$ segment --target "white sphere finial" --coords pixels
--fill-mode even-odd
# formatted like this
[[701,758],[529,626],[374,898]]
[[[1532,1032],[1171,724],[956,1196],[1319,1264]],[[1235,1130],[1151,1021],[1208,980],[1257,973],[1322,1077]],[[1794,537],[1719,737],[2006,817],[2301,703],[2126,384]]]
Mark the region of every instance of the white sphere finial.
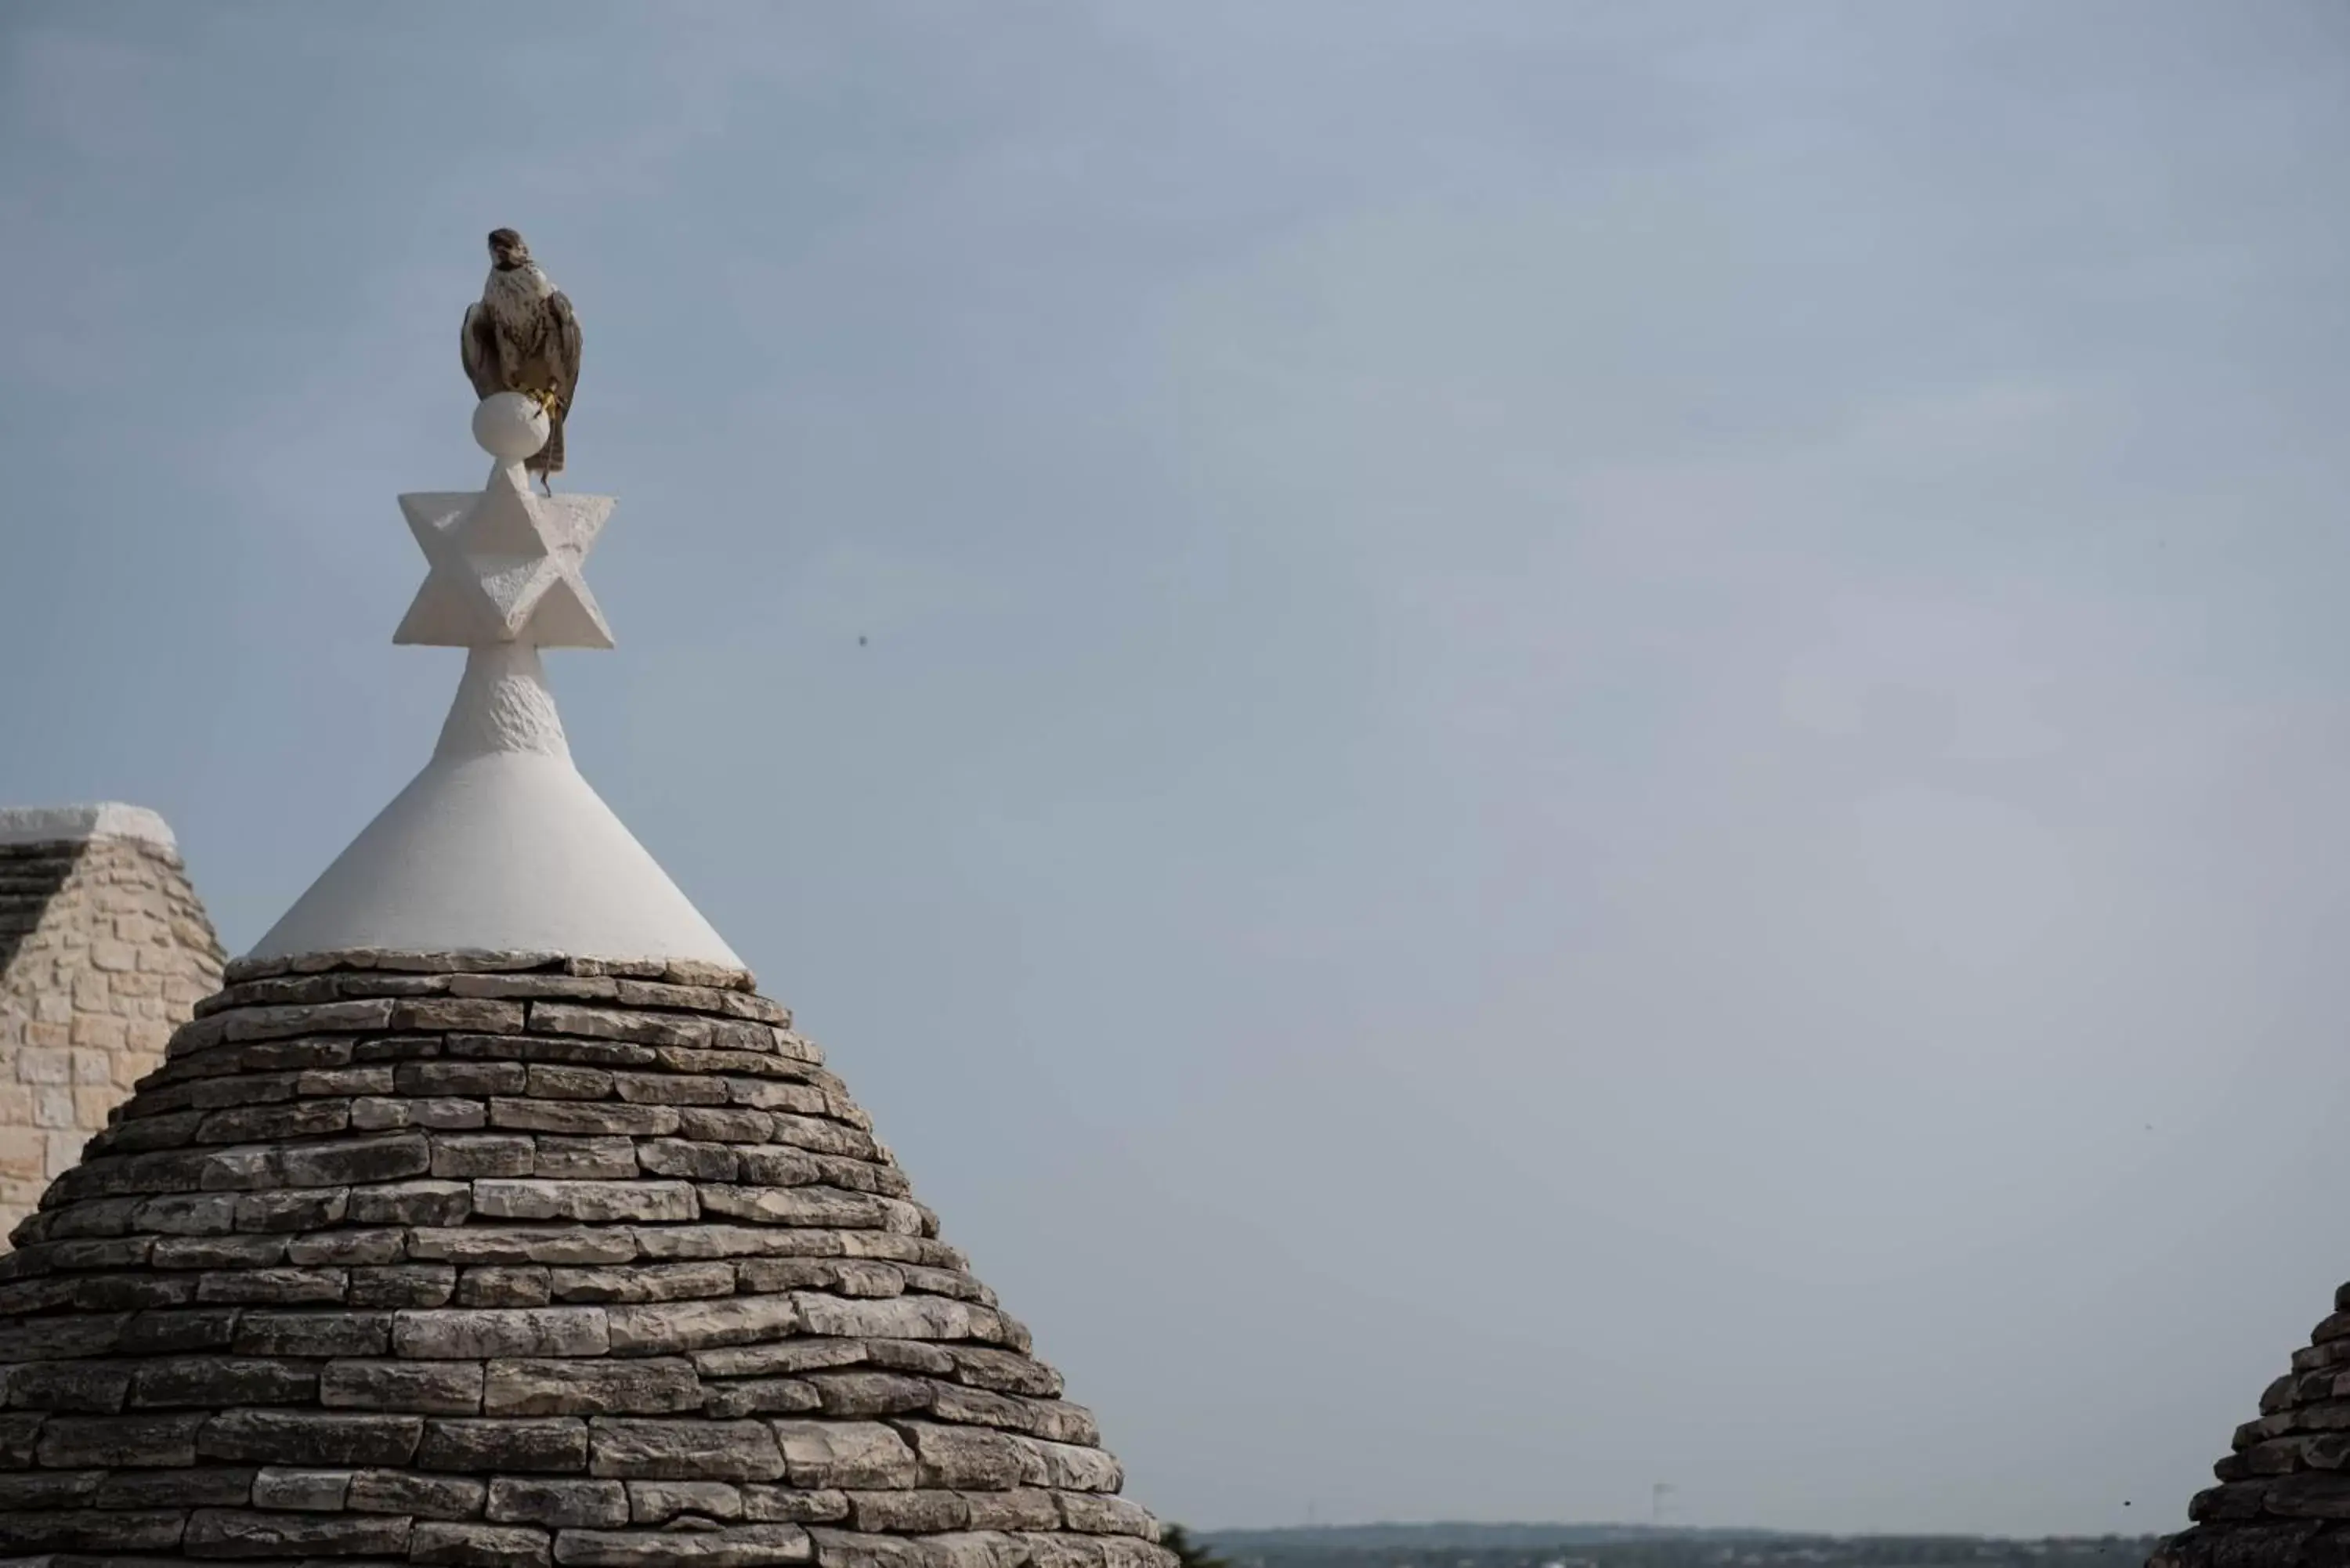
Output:
[[481,401],[472,418],[472,431],[479,446],[503,462],[520,462],[536,453],[546,444],[550,428],[548,416],[536,401],[522,394],[509,391],[495,393]]

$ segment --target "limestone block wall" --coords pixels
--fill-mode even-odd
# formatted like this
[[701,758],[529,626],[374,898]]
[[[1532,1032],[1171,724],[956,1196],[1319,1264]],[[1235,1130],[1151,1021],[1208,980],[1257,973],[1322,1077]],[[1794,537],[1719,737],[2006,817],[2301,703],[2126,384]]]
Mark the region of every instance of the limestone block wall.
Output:
[[161,1064],[170,1035],[198,1002],[219,989],[224,955],[161,818],[138,808],[110,805],[50,809],[0,809],[0,1237],[33,1209],[49,1180],[74,1166],[86,1142],[140,1078]]

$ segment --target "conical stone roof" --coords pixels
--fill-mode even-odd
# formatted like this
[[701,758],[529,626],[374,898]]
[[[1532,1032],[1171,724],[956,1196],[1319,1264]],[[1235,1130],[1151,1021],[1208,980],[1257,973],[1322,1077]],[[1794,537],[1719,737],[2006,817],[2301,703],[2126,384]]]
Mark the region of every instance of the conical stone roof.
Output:
[[2259,1417],[2237,1428],[2230,1453],[2213,1468],[2219,1485],[2195,1495],[2189,1507],[2192,1528],[2163,1542],[2149,1568],[2350,1568],[2350,1282],[2335,1293],[2335,1312],[2317,1324],[2309,1345],[2293,1354],[2289,1370],[2272,1383],[2259,1398]]
[[0,1420],[0,1548],[57,1564],[275,1557],[486,1566],[817,1563],[837,1568],[1166,1568],[1150,1515],[1118,1495],[1122,1475],[1085,1410],[951,1246],[817,1049],[740,971],[525,955],[363,953],[242,963],[17,1235],[0,1270],[0,1349],[9,1399]]
[[517,465],[546,433],[537,410],[508,393],[484,402],[474,430],[500,462],[482,497],[403,497],[434,571],[400,638],[468,647],[467,672],[432,763],[172,1038],[165,1055],[18,1226],[0,1278],[0,1561],[62,1567],[236,1560],[495,1568],[1174,1568],[1084,1409],[950,1244],[838,1078],[574,770],[536,649],[609,643],[577,568],[609,502],[530,498]]
[[72,1167],[85,1142],[142,1075],[160,1064],[172,1029],[219,985],[224,956],[166,825],[156,813],[118,802],[51,808],[0,807],[0,1233],[31,1212],[48,1180]]

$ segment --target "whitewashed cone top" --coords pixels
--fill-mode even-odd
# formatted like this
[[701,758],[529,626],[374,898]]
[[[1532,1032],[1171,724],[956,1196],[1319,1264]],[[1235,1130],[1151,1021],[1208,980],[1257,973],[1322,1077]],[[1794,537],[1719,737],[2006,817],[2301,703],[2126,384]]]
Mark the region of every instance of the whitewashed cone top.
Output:
[[546,435],[546,416],[525,398],[504,392],[483,401],[473,419],[474,436],[494,462],[480,492],[402,494],[399,504],[430,565],[429,576],[393,637],[396,643],[467,648],[466,670],[432,759],[266,933],[249,956],[257,959],[359,950],[564,953],[582,957],[680,960],[742,969],[740,960],[576,769],[539,656],[542,647],[611,648],[613,639],[581,570],[616,502],[605,496],[534,494],[522,462]]

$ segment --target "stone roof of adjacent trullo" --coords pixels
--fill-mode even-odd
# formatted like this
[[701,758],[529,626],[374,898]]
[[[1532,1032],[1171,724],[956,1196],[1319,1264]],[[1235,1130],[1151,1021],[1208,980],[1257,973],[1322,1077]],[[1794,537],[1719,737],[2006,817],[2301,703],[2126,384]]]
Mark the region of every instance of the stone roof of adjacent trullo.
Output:
[[[245,1559],[494,1568],[1173,1568],[1095,1427],[922,1205],[847,1089],[615,820],[605,833],[576,791],[564,823],[590,825],[567,864],[562,834],[536,836],[504,860],[417,862],[499,843],[500,825],[575,778],[535,649],[595,643],[602,623],[576,573],[586,542],[516,500],[525,413],[491,399],[475,428],[500,460],[486,514],[469,498],[405,498],[436,573],[401,635],[468,646],[466,686],[390,842],[354,847],[171,1041],[167,1056],[43,1198],[0,1267],[0,1552],[58,1568]],[[445,930],[446,944],[325,941],[317,932]],[[582,865],[654,901],[635,907],[600,882],[572,909]],[[504,943],[490,932],[575,932],[580,945]],[[559,562],[533,566],[519,515]],[[467,532],[485,514],[504,530],[484,542]]]
[[2152,1561],[2154,1568],[2342,1568],[2350,1563],[2350,1282],[2335,1293],[2335,1312],[2315,1326],[2310,1345],[2293,1354],[2289,1370],[2272,1383],[2259,1398],[2260,1417],[2236,1428],[2230,1453],[2214,1467],[2219,1485],[2197,1494],[2189,1506],[2192,1528],[2165,1542]]
[[52,808],[0,807],[0,1233],[32,1210],[47,1180],[72,1167],[83,1145],[140,1076],[160,1064],[172,1028],[218,986],[224,955],[161,816],[142,808],[111,803]]

